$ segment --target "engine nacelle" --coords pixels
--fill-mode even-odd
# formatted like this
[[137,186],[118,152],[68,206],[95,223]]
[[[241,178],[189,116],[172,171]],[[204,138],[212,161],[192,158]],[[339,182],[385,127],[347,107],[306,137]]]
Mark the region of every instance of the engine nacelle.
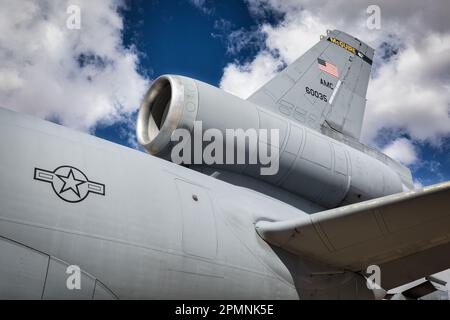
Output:
[[[279,133],[279,143],[258,137],[257,147],[248,144],[242,145],[235,145],[234,154],[243,153],[247,159],[256,153],[263,145],[266,151],[275,145],[279,156],[278,173],[271,175],[261,175],[262,164],[214,164],[215,167],[255,178],[329,208],[335,207],[343,203],[354,203],[395,193],[402,191],[402,182],[397,173],[384,163],[344,144],[261,107],[205,83],[181,76],[165,75],[156,79],[146,95],[140,108],[137,124],[137,137],[139,142],[150,154],[170,160],[170,153],[176,143],[170,140],[176,129],[183,128],[194,134],[194,123],[201,120],[203,133],[209,129],[219,130],[226,137],[226,129],[243,129],[266,130],[277,129]],[[224,150],[224,159],[229,150]],[[206,148],[203,143],[200,148]]]

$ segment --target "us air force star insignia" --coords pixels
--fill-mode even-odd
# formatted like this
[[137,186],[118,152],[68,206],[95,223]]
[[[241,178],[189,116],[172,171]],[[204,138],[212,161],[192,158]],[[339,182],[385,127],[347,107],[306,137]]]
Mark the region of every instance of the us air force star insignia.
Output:
[[54,191],[58,197],[65,201],[73,203],[79,202],[85,199],[89,193],[92,193],[105,196],[105,185],[97,182],[89,181],[85,174],[78,169],[70,166],[61,166],[53,171],[49,171],[44,169],[35,168],[34,175],[35,180],[51,183]]

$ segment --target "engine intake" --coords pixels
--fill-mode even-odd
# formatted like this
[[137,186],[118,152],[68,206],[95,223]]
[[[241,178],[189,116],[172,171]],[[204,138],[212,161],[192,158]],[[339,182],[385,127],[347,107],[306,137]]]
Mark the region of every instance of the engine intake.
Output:
[[138,141],[151,155],[162,155],[168,152],[171,144],[171,136],[174,130],[178,128],[182,128],[191,129],[195,118],[198,105],[198,92],[194,81],[190,79],[173,76],[162,76],[155,80],[153,84],[145,96],[139,111],[137,125],[137,135]]

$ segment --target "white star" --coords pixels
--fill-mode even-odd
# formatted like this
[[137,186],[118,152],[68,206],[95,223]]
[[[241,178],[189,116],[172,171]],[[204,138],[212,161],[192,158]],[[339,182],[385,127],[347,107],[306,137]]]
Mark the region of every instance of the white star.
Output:
[[67,177],[65,177],[61,175],[57,175],[63,182],[64,183],[59,193],[61,194],[62,193],[68,190],[72,190],[78,197],[80,197],[80,193],[78,187],[80,185],[85,183],[86,181],[76,179],[74,176],[72,169],[71,168]]

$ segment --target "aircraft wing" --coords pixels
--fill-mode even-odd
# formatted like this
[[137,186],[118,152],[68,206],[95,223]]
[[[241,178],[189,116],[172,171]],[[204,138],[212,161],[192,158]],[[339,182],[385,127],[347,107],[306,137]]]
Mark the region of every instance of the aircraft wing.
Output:
[[274,222],[260,221],[255,226],[260,236],[268,242],[300,256],[304,256],[337,268],[364,273],[369,265],[378,265],[381,269],[382,288],[389,289],[410,282],[446,269],[450,267],[450,181],[419,190],[397,194],[334,209],[291,220]]

